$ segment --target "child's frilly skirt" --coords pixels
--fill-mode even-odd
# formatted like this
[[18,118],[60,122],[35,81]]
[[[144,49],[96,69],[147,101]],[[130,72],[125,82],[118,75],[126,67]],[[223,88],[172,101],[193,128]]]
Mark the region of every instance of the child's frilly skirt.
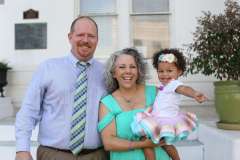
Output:
[[193,113],[188,112],[186,113],[179,113],[177,116],[173,117],[159,117],[155,116],[150,113],[145,111],[146,112],[140,112],[135,115],[134,120],[131,125],[131,127],[133,134],[140,137],[145,136],[146,136],[150,139],[155,143],[159,143],[160,139],[164,139],[167,145],[168,144],[172,144],[178,141],[186,139],[191,132],[195,130],[198,126],[198,121],[196,115]]

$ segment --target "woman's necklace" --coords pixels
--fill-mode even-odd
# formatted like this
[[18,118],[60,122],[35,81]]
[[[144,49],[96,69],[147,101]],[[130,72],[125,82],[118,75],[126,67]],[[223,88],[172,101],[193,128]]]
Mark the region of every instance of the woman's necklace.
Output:
[[129,105],[131,105],[135,104],[135,100],[134,102],[135,99],[135,96],[132,96],[128,98],[124,96],[124,94],[119,90],[120,95],[121,97],[124,101],[126,103]]
[[122,95],[121,94],[122,99],[128,104],[130,105],[133,104],[132,97],[128,99]]

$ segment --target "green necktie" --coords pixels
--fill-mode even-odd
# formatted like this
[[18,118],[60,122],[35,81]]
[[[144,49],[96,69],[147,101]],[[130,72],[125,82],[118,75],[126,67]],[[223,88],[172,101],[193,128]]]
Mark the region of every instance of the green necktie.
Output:
[[78,65],[78,66],[82,68],[82,69],[78,77],[76,82],[76,86],[74,96],[74,105],[72,115],[71,129],[70,146],[69,146],[73,154],[76,155],[81,151],[83,147],[85,131],[86,115],[87,94],[87,75],[86,71],[87,67],[87,63],[83,62],[79,62]]

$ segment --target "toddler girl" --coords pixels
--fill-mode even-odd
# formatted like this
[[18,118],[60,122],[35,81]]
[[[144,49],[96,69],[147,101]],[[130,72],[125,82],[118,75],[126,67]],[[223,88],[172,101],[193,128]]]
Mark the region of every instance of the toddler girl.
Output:
[[[160,139],[164,139],[165,143],[167,143],[163,147],[169,155],[173,160],[178,160],[180,159],[176,149],[172,144],[178,141],[186,139],[190,132],[196,129],[198,125],[197,118],[195,114],[189,112],[185,113],[180,112],[179,108],[181,95],[183,95],[194,98],[197,102],[201,103],[207,99],[203,94],[195,90],[190,87],[183,85],[184,84],[177,79],[182,75],[186,68],[186,64],[185,59],[183,55],[179,50],[175,49],[166,49],[158,52],[153,56],[153,67],[157,70],[158,78],[161,83],[156,97],[153,106],[143,112],[137,113],[131,125],[132,130],[135,135],[140,136],[145,136],[150,139],[156,144],[160,143]],[[155,159],[153,150],[145,149],[144,152],[146,159]]]

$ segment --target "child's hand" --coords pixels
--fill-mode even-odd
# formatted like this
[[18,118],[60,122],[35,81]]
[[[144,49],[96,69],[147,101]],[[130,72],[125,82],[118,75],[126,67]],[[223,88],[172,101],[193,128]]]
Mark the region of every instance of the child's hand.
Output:
[[201,103],[207,100],[207,97],[205,95],[200,92],[198,92],[196,91],[193,98],[198,102]]
[[166,140],[161,139],[159,142],[159,146],[163,146],[167,145],[165,141]]
[[153,109],[152,106],[148,107],[144,112],[147,113],[151,113]]

